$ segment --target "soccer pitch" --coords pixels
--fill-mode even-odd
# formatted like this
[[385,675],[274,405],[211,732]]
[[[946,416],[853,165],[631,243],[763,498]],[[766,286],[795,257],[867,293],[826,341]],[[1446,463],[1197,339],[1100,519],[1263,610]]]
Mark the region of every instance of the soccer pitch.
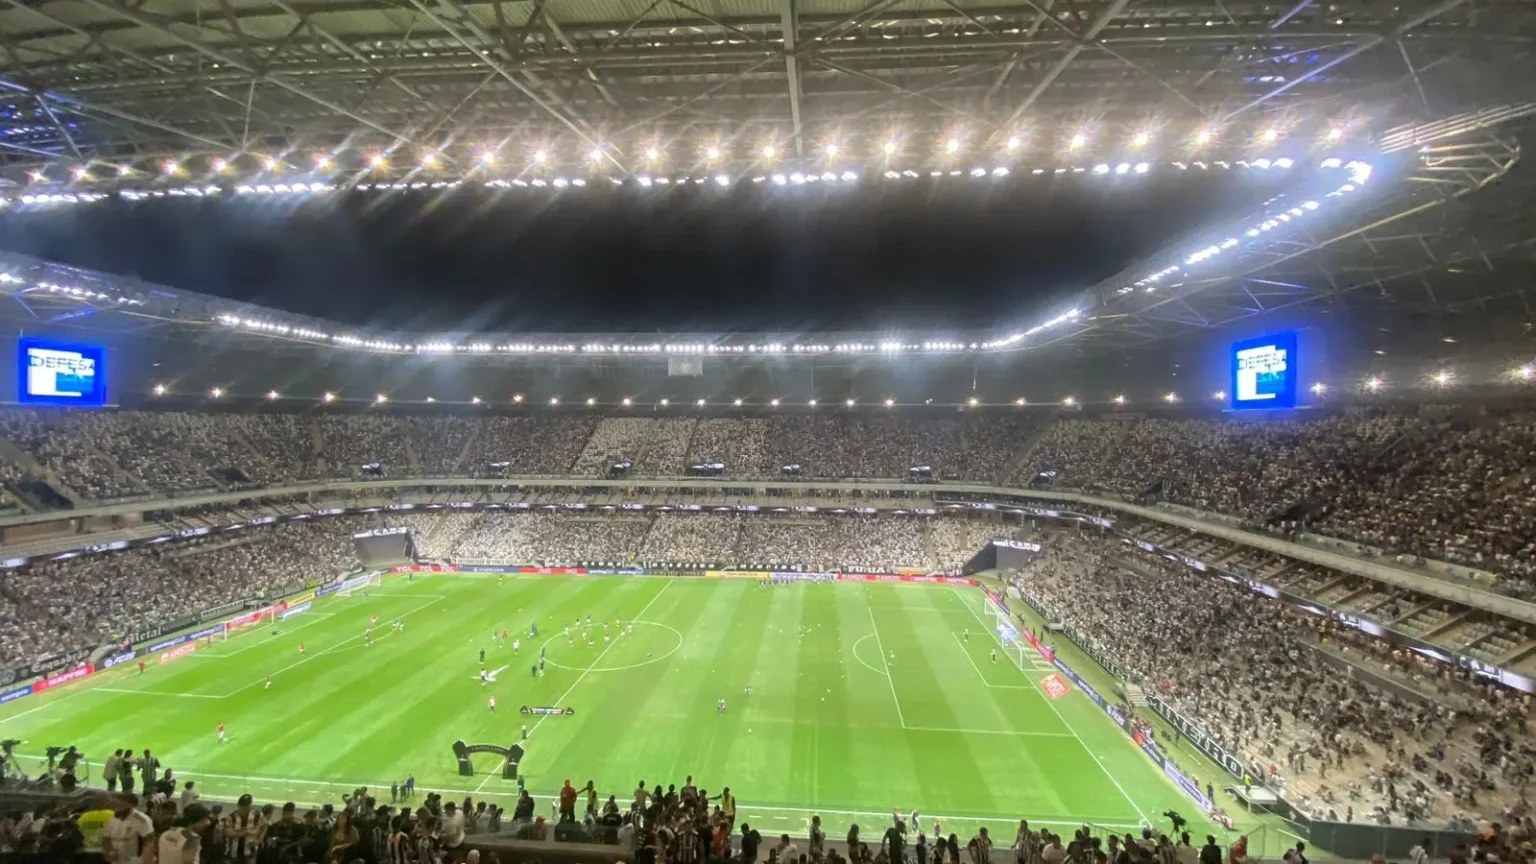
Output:
[[[359,785],[388,801],[390,783],[414,774],[418,789],[496,799],[510,808],[517,785],[501,778],[495,755],[477,756],[475,777],[458,776],[451,742],[510,744],[530,729],[521,774],[547,814],[549,798],[567,777],[578,786],[590,779],[626,806],[636,782],[678,784],[689,774],[713,796],[728,785],[738,799],[738,818],[767,831],[803,832],[809,815],[819,813],[835,838],[852,822],[881,826],[894,808],[917,810],[963,836],[985,823],[1006,843],[1020,817],[1066,832],[1084,822],[1123,833],[1176,808],[1202,836],[1211,824],[1088,698],[1076,690],[1052,702],[1038,685],[1046,666],[1022,671],[1002,655],[983,615],[983,593],[975,588],[904,583],[807,583],[762,587],[752,580],[646,577],[456,575],[391,576],[369,593],[318,601],[311,612],[213,644],[141,674],[125,667],[0,708],[0,736],[25,740],[18,752],[40,757],[46,745],[77,745],[90,761],[87,784],[100,787],[100,761],[117,748],[150,749],[182,780],[196,780],[205,799],[251,792],[258,801],[324,803]],[[565,626],[592,616],[596,644],[563,635]],[[604,644],[601,621],[634,620],[633,632]],[[573,708],[570,716],[521,716],[523,705]],[[491,640],[502,628],[523,642],[519,652]],[[531,675],[542,645],[548,653],[546,675]],[[362,637],[373,614],[380,618],[370,647]],[[479,681],[481,649],[494,682]],[[220,745],[214,729],[223,723],[230,741]]]

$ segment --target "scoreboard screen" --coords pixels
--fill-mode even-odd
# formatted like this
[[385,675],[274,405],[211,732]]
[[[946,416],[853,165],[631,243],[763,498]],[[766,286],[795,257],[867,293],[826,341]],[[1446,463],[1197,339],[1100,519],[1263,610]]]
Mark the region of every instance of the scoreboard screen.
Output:
[[65,343],[38,339],[21,339],[18,351],[18,401],[25,404],[85,407],[101,407],[107,403],[105,364],[105,351],[101,346]]
[[1233,343],[1231,347],[1231,374],[1230,407],[1235,410],[1256,409],[1286,409],[1295,407],[1298,376],[1296,332],[1292,331]]

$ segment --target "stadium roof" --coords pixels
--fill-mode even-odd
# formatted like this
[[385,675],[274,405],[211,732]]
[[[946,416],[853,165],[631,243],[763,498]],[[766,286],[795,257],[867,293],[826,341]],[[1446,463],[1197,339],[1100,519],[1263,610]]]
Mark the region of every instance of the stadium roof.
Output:
[[1517,171],[1522,131],[1532,122],[1535,20],[1522,0],[1364,2],[953,2],[949,0],[764,0],[727,4],[689,0],[534,0],[530,2],[221,0],[216,6],[175,0],[3,1],[0,12],[0,132],[0,186],[12,184],[9,203],[147,194],[452,186],[459,182],[650,185],[651,173],[735,182],[901,180],[933,173],[1176,170],[1294,170],[1296,190],[1234,224],[1195,235],[1058,305],[974,334],[744,335],[373,334],[13,258],[7,293],[22,299],[74,286],[102,296],[53,292],[62,309],[122,293],[175,300],[165,321],[226,326],[371,350],[650,353],[804,352],[1007,351],[1057,345],[1117,349],[1295,308],[1530,319],[1525,292],[1530,279],[1529,172]]

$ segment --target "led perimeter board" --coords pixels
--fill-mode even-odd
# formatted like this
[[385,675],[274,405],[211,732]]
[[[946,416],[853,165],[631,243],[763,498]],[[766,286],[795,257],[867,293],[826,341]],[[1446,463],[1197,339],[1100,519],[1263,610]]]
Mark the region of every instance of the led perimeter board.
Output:
[[1231,345],[1231,366],[1230,407],[1235,410],[1260,409],[1287,409],[1295,407],[1299,372],[1297,359],[1297,338],[1294,330],[1237,342]]
[[24,404],[75,407],[101,407],[107,403],[105,349],[98,345],[66,343],[49,340],[23,338],[18,342],[17,400]]

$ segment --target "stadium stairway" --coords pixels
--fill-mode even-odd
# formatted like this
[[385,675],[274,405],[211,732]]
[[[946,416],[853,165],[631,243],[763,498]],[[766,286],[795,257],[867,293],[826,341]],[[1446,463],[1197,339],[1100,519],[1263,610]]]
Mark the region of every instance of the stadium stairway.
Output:
[[1123,685],[1126,698],[1129,703],[1134,707],[1141,708],[1147,706],[1148,701],[1142,686],[1135,684],[1127,683]]
[[1033,453],[1052,426],[1052,423],[1036,423],[1031,426],[1028,433],[1012,456],[992,480],[994,484],[1006,486],[1028,462]]
[[[56,472],[40,463],[33,457],[8,439],[0,436],[0,457],[20,467],[37,482],[42,482],[58,495],[68,501],[75,507],[81,506],[87,499],[61,481]],[[18,495],[37,510],[48,509],[42,506],[43,502],[31,500],[32,495]],[[14,491],[26,492],[24,488]]]

